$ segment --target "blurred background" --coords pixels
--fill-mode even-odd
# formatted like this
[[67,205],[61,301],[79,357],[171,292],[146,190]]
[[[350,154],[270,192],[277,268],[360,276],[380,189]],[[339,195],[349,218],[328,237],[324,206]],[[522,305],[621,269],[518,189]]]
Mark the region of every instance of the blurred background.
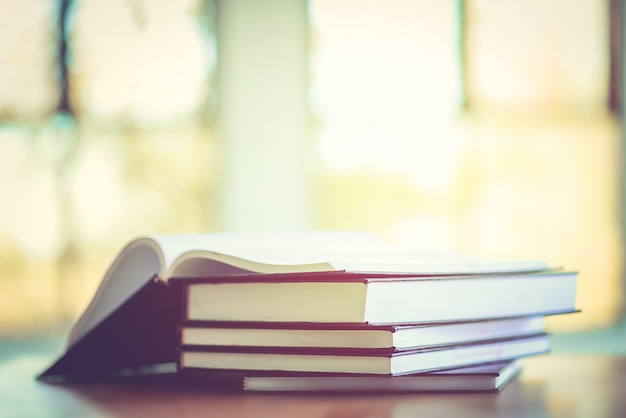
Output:
[[549,330],[565,333],[608,329],[621,321],[624,302],[622,217],[622,85],[621,0],[385,0],[0,0],[0,337],[63,335],[91,298],[109,263],[129,238],[148,233],[317,228],[370,230],[393,242],[412,241],[426,247],[442,248],[493,258],[541,258],[580,272],[579,301],[582,314],[550,319]]

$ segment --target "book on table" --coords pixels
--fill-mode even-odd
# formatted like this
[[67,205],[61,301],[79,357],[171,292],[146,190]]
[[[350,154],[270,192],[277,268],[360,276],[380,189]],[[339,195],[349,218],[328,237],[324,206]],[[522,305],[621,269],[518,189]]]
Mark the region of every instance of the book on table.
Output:
[[387,349],[406,350],[427,347],[446,346],[476,341],[493,340],[534,335],[544,333],[544,316],[539,316],[522,317],[464,322],[438,323],[415,325],[326,324],[300,323],[188,322],[180,325],[180,345],[185,346],[206,346],[291,347],[374,349]]
[[522,360],[515,360],[423,373],[398,376],[386,376],[337,374],[331,375],[316,373],[298,373],[256,372],[239,373],[235,372],[213,372],[205,370],[189,369],[163,376],[162,382],[171,385],[200,389],[253,392],[292,393],[307,392],[340,394],[363,393],[458,392],[499,392],[510,382],[518,376],[522,368]]
[[497,392],[501,390],[519,374],[522,368],[522,362],[518,360],[509,361],[427,373],[391,377],[383,376],[355,376],[293,375],[270,375],[256,374],[244,375],[242,387],[244,391],[257,392],[318,392],[341,393],[368,392],[378,393],[385,392]]
[[[282,313],[283,322],[302,322],[301,313],[329,311],[328,317],[307,319],[317,323],[354,322],[364,324],[425,323],[437,318],[454,321],[562,313],[574,310],[575,274],[552,270],[542,261],[502,262],[484,261],[461,255],[421,250],[391,248],[367,233],[311,232],[307,233],[283,233],[158,235],[136,239],[127,244],[111,264],[91,301],[70,332],[65,352],[39,378],[49,380],[68,380],[141,369],[145,366],[176,363],[179,346],[178,325],[190,320],[233,320],[233,312],[248,313],[264,307],[253,299],[255,285],[262,288],[257,299],[289,309],[295,302],[308,306],[293,315]],[[215,318],[204,310],[190,310],[187,302],[192,298],[204,305],[215,303],[227,314],[226,319]],[[407,293],[418,297],[424,292],[434,299],[417,303]],[[492,307],[476,315],[477,300]],[[242,320],[275,322],[275,318],[259,316]],[[240,292],[244,299],[226,301],[232,291]],[[279,286],[278,292],[268,291],[274,285]],[[290,295],[292,285],[300,290]],[[427,291],[433,285],[439,290]],[[420,305],[418,310],[406,307]],[[526,299],[539,299],[528,304]],[[219,300],[209,290],[214,289]],[[308,302],[310,296],[316,306]],[[231,310],[238,303],[239,309]]]
[[184,320],[209,321],[229,321],[400,324],[469,320],[572,312],[575,308],[576,285],[577,273],[558,270],[546,270],[532,273],[498,273],[457,275],[424,273],[404,274],[341,272],[219,276],[179,279],[184,293]]

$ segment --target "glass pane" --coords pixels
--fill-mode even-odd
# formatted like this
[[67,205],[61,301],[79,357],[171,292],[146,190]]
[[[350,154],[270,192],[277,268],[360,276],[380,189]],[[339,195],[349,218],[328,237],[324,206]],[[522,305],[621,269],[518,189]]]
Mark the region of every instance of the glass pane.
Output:
[[55,66],[57,35],[55,22],[57,18],[54,1],[28,0],[18,1],[0,0],[0,26],[2,33],[0,40],[0,119],[37,120],[41,121],[55,110],[58,103],[58,86]]
[[620,136],[619,121],[614,119],[608,110],[609,56],[608,2],[589,0],[569,2],[528,2],[475,0],[468,3],[467,61],[469,76],[470,105],[482,117],[478,135],[482,138],[481,181],[474,184],[473,198],[468,217],[468,242],[473,241],[486,251],[505,253],[539,251],[550,260],[581,272],[579,284],[579,305],[583,311],[581,315],[552,319],[563,329],[604,327],[618,320],[622,306],[621,275],[622,248],[618,207]]
[[457,12],[453,1],[416,2],[409,0],[397,0],[386,2],[349,0],[339,1],[316,0],[312,2],[313,48],[313,77],[312,94],[315,112],[320,122],[317,144],[320,156],[317,217],[322,226],[329,228],[359,228],[376,230],[382,235],[402,238],[428,236],[429,245],[450,245],[453,239],[448,211],[453,183],[457,173],[461,148],[458,127],[450,123],[459,109],[461,93],[457,48]]
[[[456,28],[456,12],[453,1],[416,2],[409,0],[395,0],[387,2],[350,0],[317,0],[312,2],[313,48],[313,80],[312,91],[314,110],[322,122],[318,142],[324,161],[337,170],[356,169],[374,166],[398,174],[407,175],[434,188],[447,181],[449,164],[454,160],[446,154],[453,140],[447,124],[448,118],[456,112],[460,98],[460,77],[457,59]],[[422,148],[437,149],[437,158],[418,152]]]
[[608,24],[608,1],[584,0],[547,2],[538,0],[520,2],[515,0],[494,1],[490,0],[470,0],[466,7],[469,24],[467,33],[468,71],[472,82],[468,84],[471,104],[477,108],[486,108],[490,111],[545,112],[594,112],[606,105],[609,72]]
[[72,45],[72,78],[75,88],[73,92],[75,105],[80,115],[147,123],[162,123],[196,115],[208,99],[208,73],[213,68],[215,59],[214,43],[207,22],[205,2],[193,0],[179,1],[160,0],[152,1],[95,0],[77,2],[74,12],[70,38]]

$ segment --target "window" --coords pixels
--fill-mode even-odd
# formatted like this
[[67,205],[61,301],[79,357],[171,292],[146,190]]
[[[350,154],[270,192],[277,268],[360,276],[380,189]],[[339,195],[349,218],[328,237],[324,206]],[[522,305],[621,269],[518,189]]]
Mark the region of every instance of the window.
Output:
[[567,2],[469,0],[420,2],[397,0],[384,2],[315,0],[311,2],[313,33],[313,107],[319,121],[316,213],[322,226],[330,228],[370,228],[392,239],[416,239],[425,246],[438,246],[491,257],[514,258],[538,257],[580,271],[579,303],[583,314],[553,319],[552,326],[561,331],[609,326],[620,318],[622,246],[620,233],[619,190],[620,123],[608,101],[616,87],[610,77],[609,3],[590,0]]
[[74,319],[91,297],[108,263],[128,237],[153,231],[191,231],[212,229],[214,191],[217,187],[216,146],[210,129],[213,116],[215,55],[211,5],[203,1],[63,0],[49,1],[0,2],[3,35],[0,45],[0,191],[3,197],[0,207],[0,285],[3,289],[0,305],[0,329],[4,332],[21,332],[56,325]]
[[[541,257],[580,271],[580,315],[554,319],[550,326],[560,331],[606,327],[620,320],[622,245],[619,202],[620,104],[619,49],[611,36],[619,26],[611,9],[617,1],[579,0],[568,2],[461,0],[433,1],[309,0],[232,0],[221,2],[198,0],[59,0],[55,2],[0,0],[0,92],[0,333],[34,332],[72,321],[88,301],[117,249],[135,234],[297,226],[372,230],[393,241],[418,240],[421,244],[498,258]],[[253,202],[262,202],[251,215],[248,209]]]

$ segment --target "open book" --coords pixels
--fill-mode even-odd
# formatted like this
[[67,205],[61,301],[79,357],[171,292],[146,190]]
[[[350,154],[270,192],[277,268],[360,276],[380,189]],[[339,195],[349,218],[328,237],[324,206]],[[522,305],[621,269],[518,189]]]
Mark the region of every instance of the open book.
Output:
[[167,282],[170,278],[211,277],[254,272],[266,274],[334,271],[428,275],[528,272],[541,271],[550,267],[542,260],[507,262],[478,260],[466,255],[407,247],[396,247],[387,245],[375,235],[363,232],[308,231],[302,232],[185,234],[181,235],[154,235],[135,239],[128,243],[111,264],[91,302],[72,330],[68,342],[70,347],[113,312],[125,301],[155,277]]

